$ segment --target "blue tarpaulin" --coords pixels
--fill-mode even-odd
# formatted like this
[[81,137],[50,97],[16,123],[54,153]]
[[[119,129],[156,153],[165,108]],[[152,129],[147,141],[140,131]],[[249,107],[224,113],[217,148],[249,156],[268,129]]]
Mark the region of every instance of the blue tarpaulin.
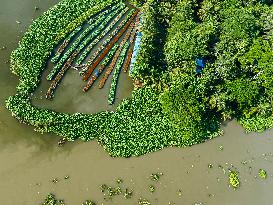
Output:
[[[134,64],[136,60],[136,58],[140,48],[141,39],[143,35],[142,32],[141,32],[138,30],[136,37],[135,43],[132,56],[130,66],[130,73],[134,68]],[[143,22],[142,15],[140,15],[140,25]]]
[[95,74],[97,77],[100,75],[99,71],[96,71]]
[[196,64],[196,72],[199,76],[200,75],[202,71],[205,67],[206,63],[205,59],[201,58],[196,58],[195,62]]
[[196,61],[196,65],[202,68],[206,67],[205,66],[205,60],[202,58],[197,58]]

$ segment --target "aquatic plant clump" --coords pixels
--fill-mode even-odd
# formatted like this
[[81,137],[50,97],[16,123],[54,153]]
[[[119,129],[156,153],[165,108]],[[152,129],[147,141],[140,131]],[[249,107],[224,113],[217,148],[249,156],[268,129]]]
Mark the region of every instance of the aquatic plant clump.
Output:
[[65,205],[64,201],[62,200],[58,200],[54,197],[56,196],[52,194],[48,194],[48,195],[45,200],[43,204],[41,205]]
[[267,177],[267,172],[265,170],[261,169],[259,171],[259,177],[262,179],[266,179]]
[[163,173],[154,173],[150,175],[150,179],[153,181],[159,181],[161,176],[163,176]]
[[139,205],[151,205],[151,203],[146,199],[140,198],[138,202]]
[[240,186],[240,182],[238,172],[234,171],[231,171],[229,175],[229,182],[232,187],[237,188]]
[[149,186],[149,190],[151,193],[155,192],[155,187],[152,185]]
[[96,203],[90,200],[86,200],[83,204],[82,202],[82,205],[96,205]]

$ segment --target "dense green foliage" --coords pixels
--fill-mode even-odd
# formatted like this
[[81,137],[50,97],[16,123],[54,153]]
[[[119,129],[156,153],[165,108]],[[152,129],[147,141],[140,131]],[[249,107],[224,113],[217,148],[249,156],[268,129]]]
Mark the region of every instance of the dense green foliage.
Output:
[[[272,21],[268,19],[268,15],[272,14],[272,5],[263,3],[262,1],[247,1],[235,0],[215,1],[205,0],[200,2],[192,0],[183,0],[177,4],[177,11],[171,20],[165,47],[166,60],[168,65],[169,71],[165,81],[168,86],[167,93],[178,87],[177,93],[181,92],[181,96],[174,100],[178,104],[190,104],[195,113],[201,109],[203,113],[213,113],[214,117],[225,120],[228,119],[237,118],[248,131],[261,131],[272,126],[272,86],[273,50]],[[205,58],[208,61],[201,78],[194,78],[196,66],[194,62],[197,57]],[[181,120],[187,115],[180,115]],[[199,119],[196,114],[195,120]]]
[[[29,95],[38,85],[45,63],[55,45],[86,19],[92,14],[100,10],[114,1],[86,0],[64,0],[35,21],[22,40],[18,49],[13,52],[11,59],[13,72],[20,76],[20,82],[18,88],[18,93],[7,100],[6,106],[20,121],[34,126],[37,131],[44,132],[52,132],[71,141],[78,139],[89,140],[96,138],[111,155],[124,157],[137,156],[161,149],[170,146],[188,146],[205,141],[220,134],[220,121],[235,118],[249,131],[260,131],[273,126],[272,106],[273,82],[272,78],[273,70],[273,20],[273,8],[270,1],[266,2],[255,0],[250,1],[236,0],[198,0],[165,1],[149,0],[141,3],[143,19],[142,28],[143,35],[138,56],[132,74],[133,78],[142,81],[144,86],[134,91],[131,99],[124,100],[115,112],[103,112],[91,115],[79,113],[71,114],[60,113],[34,107],[29,100]],[[206,59],[206,65],[200,77],[196,76],[196,70],[195,59],[200,57]],[[234,172],[231,177],[233,185],[238,185]]]
[[83,203],[81,204],[84,205],[96,205],[96,203],[92,201],[88,200],[87,200]]
[[[164,15],[166,13],[169,15],[170,11],[166,12],[166,10],[168,10],[168,7],[164,1],[149,0],[141,7],[143,22],[141,29],[143,36],[141,40],[141,45],[136,61],[134,65],[134,69],[131,73],[132,78],[139,78],[147,82],[152,83],[158,81],[164,70],[166,70],[165,59],[163,48],[166,36],[166,19]],[[168,3],[176,2],[172,0]]]

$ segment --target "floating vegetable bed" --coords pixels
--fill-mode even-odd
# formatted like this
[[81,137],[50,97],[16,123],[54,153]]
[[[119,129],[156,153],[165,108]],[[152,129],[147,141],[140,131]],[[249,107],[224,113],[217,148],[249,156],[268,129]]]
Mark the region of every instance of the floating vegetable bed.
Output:
[[[47,77],[47,80],[52,80],[49,88],[46,94],[46,99],[53,99],[55,91],[65,74],[71,67],[77,70],[80,70],[80,74],[86,73],[82,79],[87,80],[97,66],[100,66],[92,76],[83,89],[83,93],[87,91],[99,77],[109,63],[110,63],[109,67],[101,80],[99,84],[99,88],[103,88],[104,84],[115,67],[117,67],[113,77],[113,81],[111,85],[110,92],[108,100],[109,104],[113,104],[116,90],[117,82],[121,68],[124,63],[127,51],[130,45],[133,47],[135,38],[136,28],[133,28],[135,18],[138,23],[139,17],[136,18],[138,11],[129,8],[123,3],[121,2],[111,7],[106,8],[102,11],[97,13],[84,23],[71,32],[63,41],[51,60],[53,63],[57,63]],[[86,64],[81,64],[92,50],[93,51],[92,55]],[[103,38],[107,38],[98,47],[94,52],[93,50]],[[120,44],[121,45],[115,45],[123,35],[126,31],[126,33]],[[122,52],[124,45],[126,45],[126,53]],[[130,56],[126,62],[126,66],[128,67]],[[130,37],[129,43],[127,42]],[[117,27],[113,29],[115,25]],[[131,57],[131,52],[129,54]]]
[[139,11],[135,11],[133,15],[130,18],[123,28],[119,31],[117,35],[113,37],[108,45],[103,51],[102,53],[96,60],[89,68],[85,74],[83,78],[84,81],[86,81],[89,77],[90,76],[94,69],[101,61],[113,46],[120,38],[125,32],[129,26],[130,26],[138,12]]
[[138,18],[137,27],[138,25],[137,29],[135,43],[133,50],[132,55],[130,62],[130,71],[133,71],[133,69],[136,59],[136,57],[139,51],[140,47],[141,40],[142,36],[142,33],[139,27],[141,27],[141,22],[142,20],[141,15],[139,19]]
[[129,38],[133,28],[134,24],[135,23],[131,23],[130,26],[120,44],[120,46],[116,53],[115,54],[111,63],[105,74],[99,83],[99,88],[103,88],[108,78],[112,72],[115,67],[117,60],[118,62],[118,58],[119,58],[122,51],[123,46],[124,46]]
[[102,32],[105,27],[109,22],[120,10],[115,10],[115,11],[109,14],[109,16],[105,16],[103,15],[98,17],[94,23],[90,26],[85,29],[75,40],[72,44],[64,54],[60,60],[47,77],[48,80],[51,80],[60,69],[65,62],[73,52],[77,49],[78,53],[79,52],[86,46],[88,42],[92,40],[101,32]]
[[110,31],[123,16],[128,10],[128,8],[126,8],[122,10],[118,15],[107,27],[94,41],[85,48],[83,52],[77,60],[75,64],[78,65],[80,65],[85,59],[90,52],[99,41]]
[[62,68],[61,70],[54,79],[51,84],[47,92],[46,97],[47,99],[51,99],[53,98],[53,94],[57,86],[61,80],[64,76],[67,71],[70,67],[70,65],[77,55],[78,53],[75,51],[69,58],[68,60]]
[[114,103],[116,91],[118,78],[124,62],[124,60],[130,44],[127,42],[126,42],[119,57],[119,59],[116,65],[112,79],[112,81],[108,98],[108,102],[111,106]]
[[87,90],[92,86],[95,81],[100,75],[112,59],[117,50],[119,46],[116,44],[110,51],[104,59],[101,64],[100,67],[91,78],[83,89],[83,92],[89,91]]
[[102,50],[103,51],[106,46],[113,40],[114,36],[116,36],[120,30],[124,27],[129,19],[130,19],[134,12],[132,9],[117,27],[114,31],[112,31],[108,37],[96,51],[94,54],[96,55],[92,55],[86,64],[85,69],[83,69],[81,73],[84,74],[93,63],[93,61],[97,58],[97,54],[98,56]]
[[[128,40],[132,29],[134,33],[130,40],[131,48],[134,43],[135,28],[134,30],[132,26],[138,11],[128,8],[122,1],[93,15],[88,20],[84,22],[69,34],[67,35],[58,48],[55,54],[51,60],[53,63],[57,63],[48,75],[46,80],[52,80],[51,84],[46,94],[46,99],[53,99],[55,91],[67,71],[71,68],[78,70],[80,70],[80,74],[85,73],[84,80],[86,80],[93,72],[96,67],[100,66],[87,83],[83,90],[85,92],[92,86],[95,81],[105,69],[110,62],[110,67],[108,68],[106,73],[101,81],[105,82],[115,66],[115,63],[113,67],[111,61],[117,62],[122,48]],[[82,63],[91,51],[93,52],[87,63],[82,65]],[[115,45],[123,35],[127,30],[127,32],[120,45]],[[126,56],[122,56],[122,65]],[[99,45],[100,41],[105,38],[107,38]],[[111,88],[111,93],[117,89]],[[115,76],[117,82],[118,75]],[[102,87],[102,83],[100,83],[100,88]],[[98,45],[98,48],[94,49],[94,48]]]
[[66,48],[68,44],[69,44],[71,39],[83,28],[80,26],[81,27],[77,27],[74,31],[70,33],[68,37],[66,37],[66,39],[64,41],[58,49],[55,54],[52,58],[51,60],[53,63],[57,63],[61,55]]
[[[58,49],[55,54],[52,58],[51,60],[53,63],[57,63],[59,58],[66,47],[77,33],[82,30],[83,25],[81,25],[71,32],[65,39]],[[106,8],[103,12],[99,12],[94,18],[94,14],[88,21],[88,24],[92,25],[93,24],[99,19],[100,19],[106,15],[110,13],[115,11],[115,10],[124,8],[125,5],[121,3],[119,3],[111,7]]]
[[131,63],[131,59],[133,54],[133,50],[137,31],[139,26],[140,16],[138,15],[136,20],[135,27],[130,37],[130,41],[129,39],[131,45],[130,46],[125,62],[123,67],[123,71],[126,72],[128,71],[130,63]]

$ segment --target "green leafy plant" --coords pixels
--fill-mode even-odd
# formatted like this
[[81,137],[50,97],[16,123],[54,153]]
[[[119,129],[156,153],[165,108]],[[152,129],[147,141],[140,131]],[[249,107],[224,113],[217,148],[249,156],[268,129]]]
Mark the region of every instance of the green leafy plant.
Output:
[[232,187],[237,188],[240,186],[240,182],[238,172],[234,171],[231,171],[229,174],[229,182]]
[[262,179],[266,179],[267,177],[267,172],[265,170],[261,169],[259,171],[259,177]]
[[65,205],[65,204],[63,200],[58,200],[54,197],[56,196],[54,195],[50,193],[50,195],[49,193],[45,200],[43,204],[41,205]]

